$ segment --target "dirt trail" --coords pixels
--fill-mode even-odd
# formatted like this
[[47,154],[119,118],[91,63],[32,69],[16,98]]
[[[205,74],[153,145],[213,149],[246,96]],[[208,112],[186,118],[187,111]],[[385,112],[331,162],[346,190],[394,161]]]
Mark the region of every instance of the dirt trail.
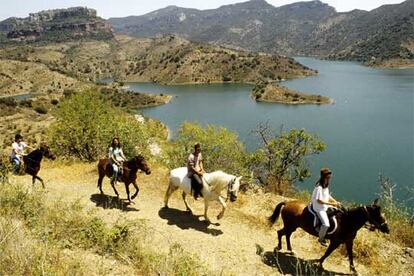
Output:
[[[319,258],[325,250],[316,243],[316,239],[301,231],[295,232],[292,237],[292,246],[297,256],[295,257],[282,250],[277,258],[271,253],[276,245],[277,231],[281,224],[276,224],[271,230],[264,225],[265,217],[271,213],[276,199],[264,198],[264,195],[240,195],[237,204],[230,203],[223,219],[217,221],[216,217],[220,210],[218,204],[213,204],[209,210],[210,217],[213,223],[208,226],[203,222],[204,218],[197,216],[203,214],[203,200],[190,201],[196,215],[191,215],[185,211],[180,192],[175,192],[170,201],[170,209],[163,208],[163,198],[167,185],[166,171],[159,168],[153,168],[153,173],[148,176],[139,173],[138,182],[141,190],[133,205],[122,205],[117,201],[106,177],[103,185],[105,196],[100,195],[96,186],[97,176],[94,165],[77,164],[70,166],[53,166],[47,163],[39,175],[46,180],[48,197],[68,201],[78,200],[88,210],[94,210],[95,214],[109,222],[126,219],[130,220],[143,219],[152,230],[153,235],[151,243],[155,249],[167,252],[169,247],[173,243],[178,243],[188,252],[199,256],[208,268],[216,274],[234,275],[249,275],[310,274],[306,269],[310,264],[306,260]],[[324,265],[325,270],[319,271],[319,274],[348,274],[348,260],[338,250],[327,259]],[[370,275],[368,268],[364,266],[356,259],[356,268],[361,275]],[[125,198],[125,190],[123,185],[118,184],[117,188],[121,198]],[[19,179],[30,182],[29,176],[24,176]],[[36,189],[40,189],[38,183]]]

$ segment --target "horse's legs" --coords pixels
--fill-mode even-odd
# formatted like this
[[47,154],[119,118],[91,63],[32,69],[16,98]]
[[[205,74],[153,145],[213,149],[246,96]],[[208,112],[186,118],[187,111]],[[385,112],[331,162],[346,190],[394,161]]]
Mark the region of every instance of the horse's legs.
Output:
[[124,182],[126,191],[127,196],[127,200],[130,202],[131,202],[130,193],[129,187],[129,183],[125,182],[125,184]]
[[290,238],[293,232],[294,231],[286,231],[286,237],[287,247],[288,251],[292,251],[291,242],[290,243]]
[[168,208],[168,203],[169,199],[173,192],[177,190],[179,188],[175,186],[170,182],[169,181],[169,185],[164,198],[164,207]]
[[193,212],[188,203],[186,199],[186,194],[183,190],[182,197],[186,207],[186,210],[190,212],[192,215],[193,213]]
[[349,240],[347,241],[346,242],[346,247],[349,260],[350,264],[350,270],[355,273],[356,273],[356,270],[353,261],[353,240]]
[[32,178],[32,185],[36,184],[35,183],[35,180],[38,179],[41,183],[43,188],[45,188],[44,182],[39,176],[35,175],[33,175]]
[[115,184],[116,180],[111,180],[111,185],[117,197],[119,198],[119,195],[115,187]]
[[319,260],[320,261],[318,261],[321,267],[322,267],[322,265],[325,259],[340,245],[340,242],[331,240],[331,241],[328,248],[325,253]]
[[205,206],[204,215],[206,223],[209,224],[211,223],[210,219],[209,219],[207,214],[208,208],[208,203],[209,201],[205,198],[204,197],[204,202]]
[[137,184],[136,185],[136,181],[135,179],[132,183],[134,187],[136,190],[134,194],[132,195],[132,199],[136,199],[135,198],[137,195],[139,191],[139,188]]
[[222,210],[217,217],[218,220],[222,218],[226,209],[227,206],[224,200],[220,195],[219,197],[219,201],[221,204],[223,208]]
[[97,187],[99,188],[101,194],[105,194],[104,193],[102,189],[102,183],[104,176],[104,174],[103,176],[100,172],[99,174],[98,183]]
[[282,238],[285,234],[286,236],[286,232],[285,228],[282,229],[277,231],[278,235],[278,245],[275,249],[278,251],[282,249]]

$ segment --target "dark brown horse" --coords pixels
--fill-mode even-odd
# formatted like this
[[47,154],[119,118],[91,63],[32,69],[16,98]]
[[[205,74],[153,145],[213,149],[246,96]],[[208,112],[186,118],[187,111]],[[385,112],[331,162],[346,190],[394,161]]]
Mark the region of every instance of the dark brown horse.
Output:
[[[368,222],[372,225],[373,229],[378,229],[384,233],[389,233],[389,229],[386,221],[381,212],[381,208],[378,204],[378,200],[375,200],[373,204],[350,209],[344,212],[336,213],[337,227],[336,231],[326,236],[330,241],[329,246],[325,253],[318,261],[321,266],[324,261],[340,244],[345,243],[350,264],[350,269],[354,272],[356,272],[353,260],[353,252],[352,254],[353,243],[358,230]],[[281,212],[284,228],[278,231],[278,245],[275,249],[275,251],[282,249],[282,236],[286,235],[287,246],[288,250],[292,251],[290,240],[291,234],[299,227],[303,229],[311,235],[318,236],[318,232],[313,227],[314,216],[309,211],[305,203],[298,201],[283,202],[278,204],[269,220],[271,224],[275,223]]]
[[[151,172],[151,171],[145,159],[141,154],[123,163],[123,170],[120,181],[124,182],[128,201],[131,202],[130,194],[129,190],[129,186],[132,182],[136,190],[132,197],[133,200],[136,197],[139,191],[139,189],[136,183],[137,173],[138,169],[143,170],[148,176]],[[112,166],[109,161],[106,157],[105,159],[100,159],[98,163],[98,170],[99,174],[98,183],[98,187],[102,195],[103,193],[102,186],[102,182],[105,175],[108,177],[112,177],[113,171]],[[113,182],[111,182],[112,187],[117,197],[120,197],[118,193]]]
[[32,184],[34,185],[36,179],[38,179],[41,183],[43,187],[44,189],[45,187],[43,180],[38,176],[37,175],[40,169],[40,165],[43,158],[44,157],[45,157],[55,161],[56,157],[51,151],[48,145],[40,145],[38,149],[35,150],[24,156],[23,155],[24,167],[24,172],[32,176]]

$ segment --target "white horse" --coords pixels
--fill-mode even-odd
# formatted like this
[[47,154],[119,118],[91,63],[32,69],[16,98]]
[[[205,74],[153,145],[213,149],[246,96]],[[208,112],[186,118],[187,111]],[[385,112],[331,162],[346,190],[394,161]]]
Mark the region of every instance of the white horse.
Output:
[[[217,217],[217,219],[221,219],[223,216],[227,206],[221,194],[222,190],[227,189],[227,196],[233,203],[237,198],[237,194],[239,189],[242,176],[238,177],[226,173],[221,171],[217,171],[210,173],[205,173],[202,178],[203,180],[203,187],[201,191],[204,201],[205,207],[204,212],[204,216],[207,223],[210,223],[207,213],[209,201],[215,200],[219,201],[223,208]],[[168,208],[168,202],[171,194],[179,188],[183,190],[182,196],[187,209],[191,213],[193,212],[186,199],[186,195],[191,193],[192,190],[191,185],[191,181],[187,174],[187,167],[182,167],[171,170],[169,180],[169,185],[164,199],[165,207]]]

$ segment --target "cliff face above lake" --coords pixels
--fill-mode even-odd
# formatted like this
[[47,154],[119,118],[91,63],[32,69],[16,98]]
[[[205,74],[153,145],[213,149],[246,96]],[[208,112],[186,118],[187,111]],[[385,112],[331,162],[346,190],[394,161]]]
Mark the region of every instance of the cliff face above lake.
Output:
[[143,15],[109,19],[115,31],[135,36],[151,37],[168,34],[177,34],[193,41],[205,42],[256,51],[275,52],[287,55],[314,55],[338,59],[346,59],[362,61],[372,65],[381,64],[384,60],[401,59],[412,62],[414,58],[414,50],[411,46],[414,42],[414,0],[408,0],[399,4],[391,5],[385,5],[371,11],[354,10],[346,13],[337,13],[333,7],[319,1],[299,2],[279,7],[275,7],[262,0],[253,0],[247,2],[223,6],[216,9],[202,11],[194,9],[189,9],[172,6]]
[[32,13],[26,18],[18,18],[12,17],[0,22],[0,44],[13,44],[25,42],[57,42],[80,39],[111,39],[113,35],[110,25],[103,19],[97,16],[96,10],[81,7],[75,7],[73,8],[49,10],[36,13]]

